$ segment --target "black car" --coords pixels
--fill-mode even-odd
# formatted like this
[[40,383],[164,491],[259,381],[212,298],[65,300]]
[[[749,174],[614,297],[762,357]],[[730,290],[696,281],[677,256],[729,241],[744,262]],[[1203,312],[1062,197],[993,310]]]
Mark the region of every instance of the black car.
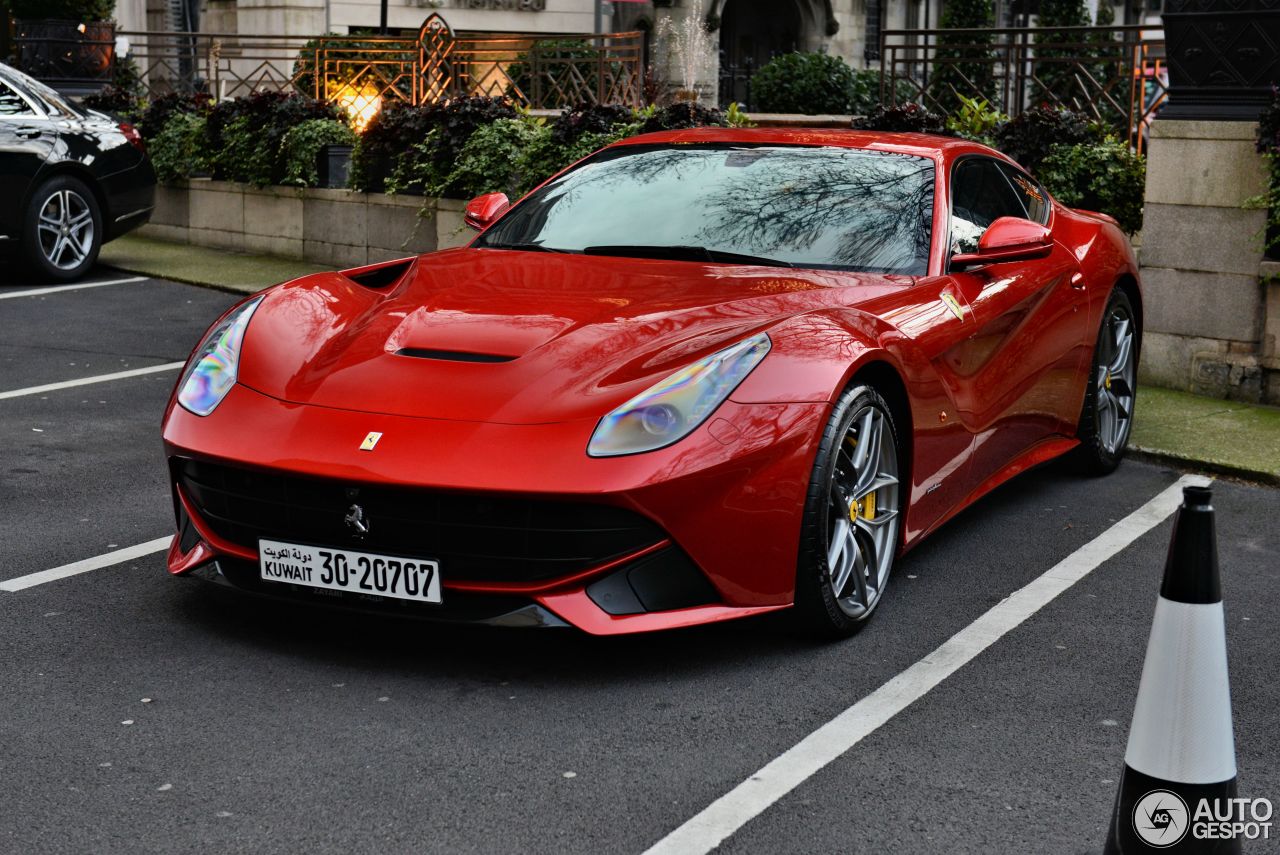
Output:
[[75,279],[94,265],[101,245],[147,222],[153,209],[156,179],[140,136],[132,127],[72,103],[50,88],[11,67],[0,63],[0,254],[21,256],[36,276],[63,281]]

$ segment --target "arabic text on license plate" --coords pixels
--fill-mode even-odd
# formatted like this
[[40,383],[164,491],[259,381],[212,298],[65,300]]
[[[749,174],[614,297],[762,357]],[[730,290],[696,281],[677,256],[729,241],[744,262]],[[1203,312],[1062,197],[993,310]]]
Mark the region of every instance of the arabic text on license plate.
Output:
[[443,601],[437,561],[375,554],[342,549],[281,542],[263,539],[259,541],[260,575],[264,580],[438,604]]

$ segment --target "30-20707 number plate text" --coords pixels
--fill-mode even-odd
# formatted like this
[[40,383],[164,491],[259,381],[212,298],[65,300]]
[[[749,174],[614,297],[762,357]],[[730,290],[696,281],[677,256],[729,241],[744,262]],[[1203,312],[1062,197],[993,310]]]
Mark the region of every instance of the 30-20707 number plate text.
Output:
[[442,602],[438,562],[432,560],[382,555],[328,547],[321,547],[263,539],[259,541],[260,576],[263,580],[438,604]]

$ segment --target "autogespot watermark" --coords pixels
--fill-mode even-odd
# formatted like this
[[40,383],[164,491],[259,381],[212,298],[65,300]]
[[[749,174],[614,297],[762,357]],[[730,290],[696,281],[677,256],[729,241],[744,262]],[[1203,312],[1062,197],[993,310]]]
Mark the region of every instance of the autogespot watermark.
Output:
[[1154,848],[1169,848],[1182,841],[1189,834],[1196,840],[1270,839],[1273,806],[1268,798],[1199,799],[1193,811],[1181,796],[1168,790],[1159,789],[1148,792],[1135,804],[1132,819],[1134,829],[1139,838]]

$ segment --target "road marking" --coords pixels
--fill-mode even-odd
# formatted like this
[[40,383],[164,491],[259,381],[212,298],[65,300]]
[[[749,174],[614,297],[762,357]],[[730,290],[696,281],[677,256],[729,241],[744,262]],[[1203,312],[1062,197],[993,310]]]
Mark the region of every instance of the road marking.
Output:
[[56,286],[0,293],[0,300],[14,298],[45,295],[62,292],[138,282],[147,281],[150,277],[132,277],[120,279],[79,283],[61,286]]
[[32,387],[0,392],[0,400],[32,395],[64,389],[168,371],[176,370],[184,366],[185,362],[179,361],[84,378],[59,382]]
[[861,741],[1110,558],[1165,520],[1181,503],[1183,486],[1209,483],[1204,477],[1188,475],[1183,477],[1122,520],[992,608],[920,660],[829,721],[652,846],[644,855],[683,855],[708,852],[792,790]]
[[140,544],[112,551],[101,555],[4,581],[0,581],[0,591],[14,592],[79,574],[121,563],[165,550],[169,547],[173,536],[166,536]]

